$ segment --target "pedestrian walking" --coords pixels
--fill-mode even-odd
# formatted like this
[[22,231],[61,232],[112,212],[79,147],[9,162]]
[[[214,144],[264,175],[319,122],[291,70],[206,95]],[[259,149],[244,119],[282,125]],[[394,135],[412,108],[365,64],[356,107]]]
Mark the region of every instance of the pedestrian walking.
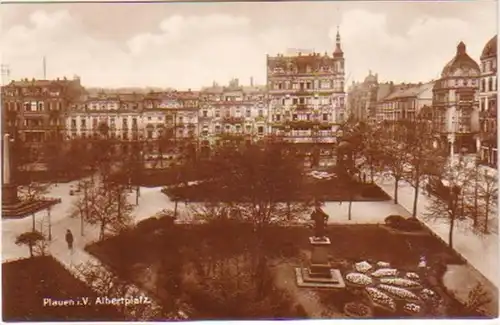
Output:
[[67,244],[68,244],[68,247],[71,251],[73,248],[73,246],[74,238],[71,231],[68,229],[67,228],[66,236],[65,236]]

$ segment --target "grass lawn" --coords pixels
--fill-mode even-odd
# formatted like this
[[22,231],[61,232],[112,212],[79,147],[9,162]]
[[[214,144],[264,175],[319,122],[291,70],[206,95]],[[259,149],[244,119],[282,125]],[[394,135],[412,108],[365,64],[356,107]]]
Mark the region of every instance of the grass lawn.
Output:
[[43,256],[6,263],[2,264],[2,288],[3,320],[7,322],[15,322],[34,321],[38,322],[47,321],[115,321],[124,319],[113,306],[100,305],[78,306],[44,306],[44,299],[49,298],[56,300],[78,299],[87,296],[91,305],[95,298],[95,294],[82,282],[74,277],[60,264],[50,256]]
[[[252,253],[257,243],[252,229],[249,225],[234,224],[206,225],[176,225],[169,230],[138,228],[120,236],[107,239],[87,247],[88,251],[110,266],[129,276],[136,275],[133,281],[149,290],[155,290],[157,286],[154,279],[161,275],[158,266],[158,261],[167,259],[174,264],[182,263],[185,267],[201,260],[215,260],[222,256],[234,257]],[[415,271],[421,255],[425,255],[429,266],[464,263],[461,259],[432,235],[407,235],[390,232],[385,227],[376,225],[328,225],[328,235],[332,242],[329,252],[332,264],[344,273],[351,270],[353,263],[365,260],[369,262],[384,261],[401,270]],[[271,227],[264,233],[265,241],[264,252],[268,262],[287,263],[298,266],[304,259],[304,252],[310,249],[308,238],[313,232],[305,227]],[[450,310],[449,316],[460,317],[460,311]],[[432,283],[430,287],[438,293],[438,283]],[[343,298],[338,300],[349,299],[348,294],[339,293]],[[289,280],[288,285],[295,286],[295,281]],[[186,268],[182,268],[185,276],[189,273]],[[446,298],[446,302],[453,303],[452,298]],[[260,315],[260,317],[270,317],[270,315]],[[335,301],[326,299],[335,305]],[[161,293],[155,292],[160,297]]]

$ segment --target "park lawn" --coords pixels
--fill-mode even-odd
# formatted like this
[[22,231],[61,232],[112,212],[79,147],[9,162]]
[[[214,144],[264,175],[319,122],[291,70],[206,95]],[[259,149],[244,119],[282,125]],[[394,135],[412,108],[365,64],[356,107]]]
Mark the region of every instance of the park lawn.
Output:
[[76,299],[83,297],[88,297],[90,302],[95,301],[96,295],[84,283],[77,279],[51,256],[40,256],[11,262],[2,264],[2,301],[3,321],[12,322],[34,321],[38,322],[47,321],[113,321],[124,320],[124,316],[119,313],[114,306],[61,306],[53,307],[43,306],[43,298],[51,298],[55,300]]
[[[146,274],[145,271],[155,270],[159,260],[175,256],[180,260],[170,262],[188,265],[194,259],[216,257],[221,255],[236,256],[247,254],[256,246],[255,235],[250,225],[232,224],[225,227],[219,225],[219,229],[212,225],[175,225],[172,230],[165,232],[158,231],[150,232],[139,229],[88,246],[87,250],[112,268],[122,270],[122,274]],[[385,261],[402,270],[415,270],[421,256],[425,255],[430,266],[436,263],[447,264],[459,264],[464,263],[454,252],[432,235],[404,235],[388,231],[385,227],[377,225],[361,225],[329,225],[327,231],[331,240],[330,255],[332,264],[345,273],[348,269],[346,265],[365,260],[370,262]],[[268,228],[265,234],[266,242],[264,249],[268,261],[280,261],[298,265],[304,258],[303,252],[310,249],[308,238],[313,232],[304,226],[284,227],[277,226]],[[148,285],[142,276],[131,280],[143,287]],[[289,281],[291,286],[295,286],[294,281]],[[180,253],[172,255],[172,250]]]
[[[391,199],[384,191],[375,184],[366,184],[350,181],[348,182],[337,178],[320,180],[308,176],[299,192],[288,195],[284,194],[282,198],[277,198],[277,201],[300,201],[310,199],[314,197],[322,201],[340,201],[344,202],[349,201],[386,201]],[[180,198],[185,199],[191,202],[202,202],[208,199],[225,202],[238,201],[238,197],[224,197],[224,194],[217,193],[216,188],[209,182],[201,182],[201,183],[184,186],[165,188],[161,191],[170,197],[170,199]],[[230,191],[229,195],[235,194]]]

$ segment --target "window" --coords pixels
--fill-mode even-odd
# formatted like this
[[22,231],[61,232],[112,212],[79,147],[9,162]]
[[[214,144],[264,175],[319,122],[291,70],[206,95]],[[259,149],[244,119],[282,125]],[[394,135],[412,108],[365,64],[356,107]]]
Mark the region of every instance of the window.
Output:
[[220,112],[221,111],[217,110],[215,112],[215,117],[218,118],[220,117]]
[[259,109],[258,114],[259,117],[263,117],[263,110],[261,109]]
[[305,104],[305,98],[304,97],[300,97],[299,100],[299,104]]
[[252,110],[248,109],[246,111],[246,117],[251,117],[251,111]]
[[152,139],[153,137],[153,131],[152,130],[148,130],[147,133],[147,137],[148,139]]
[[281,100],[281,105],[285,105],[285,100],[287,99],[283,98]]
[[80,120],[81,124],[80,122],[81,128],[86,128],[86,119],[82,119]]
[[208,116],[208,112],[205,110],[202,112],[203,116],[203,117],[207,117]]
[[293,98],[293,105],[297,105],[298,101],[298,99],[297,98]]
[[72,118],[71,121],[71,126],[72,128],[76,128],[77,126],[77,122],[75,118]]
[[127,128],[128,124],[127,126],[128,122],[127,118],[122,118],[122,126],[123,128]]
[[293,114],[292,116],[292,120],[294,121],[298,120],[298,115],[297,114]]
[[493,88],[493,80],[491,76],[488,80],[488,91],[491,91],[495,90]]
[[306,114],[306,118],[308,121],[311,120],[311,114]]
[[150,116],[148,116],[147,119],[149,121],[153,118]]
[[264,132],[264,127],[263,126],[259,126],[258,128],[258,132],[259,134],[263,134]]
[[281,120],[281,116],[282,115],[278,114],[275,116],[276,120],[276,121],[280,121]]
[[246,125],[246,132],[249,133],[251,132],[251,125]]
[[312,87],[312,83],[311,82],[307,82],[306,87],[307,89],[311,89]]
[[220,125],[216,125],[215,128],[215,133],[217,134],[221,132],[221,130]]
[[132,120],[132,126],[135,128],[137,128],[137,118],[134,117]]
[[322,117],[323,117],[323,121],[327,121],[328,119],[328,114],[326,113],[324,113]]

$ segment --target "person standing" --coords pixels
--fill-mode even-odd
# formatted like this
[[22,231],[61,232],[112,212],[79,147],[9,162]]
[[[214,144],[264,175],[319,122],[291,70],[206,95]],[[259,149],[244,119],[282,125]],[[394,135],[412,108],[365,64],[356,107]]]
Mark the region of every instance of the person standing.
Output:
[[66,236],[65,236],[67,244],[68,244],[68,249],[72,250],[73,249],[73,245],[74,239],[72,232],[68,229],[67,228]]

